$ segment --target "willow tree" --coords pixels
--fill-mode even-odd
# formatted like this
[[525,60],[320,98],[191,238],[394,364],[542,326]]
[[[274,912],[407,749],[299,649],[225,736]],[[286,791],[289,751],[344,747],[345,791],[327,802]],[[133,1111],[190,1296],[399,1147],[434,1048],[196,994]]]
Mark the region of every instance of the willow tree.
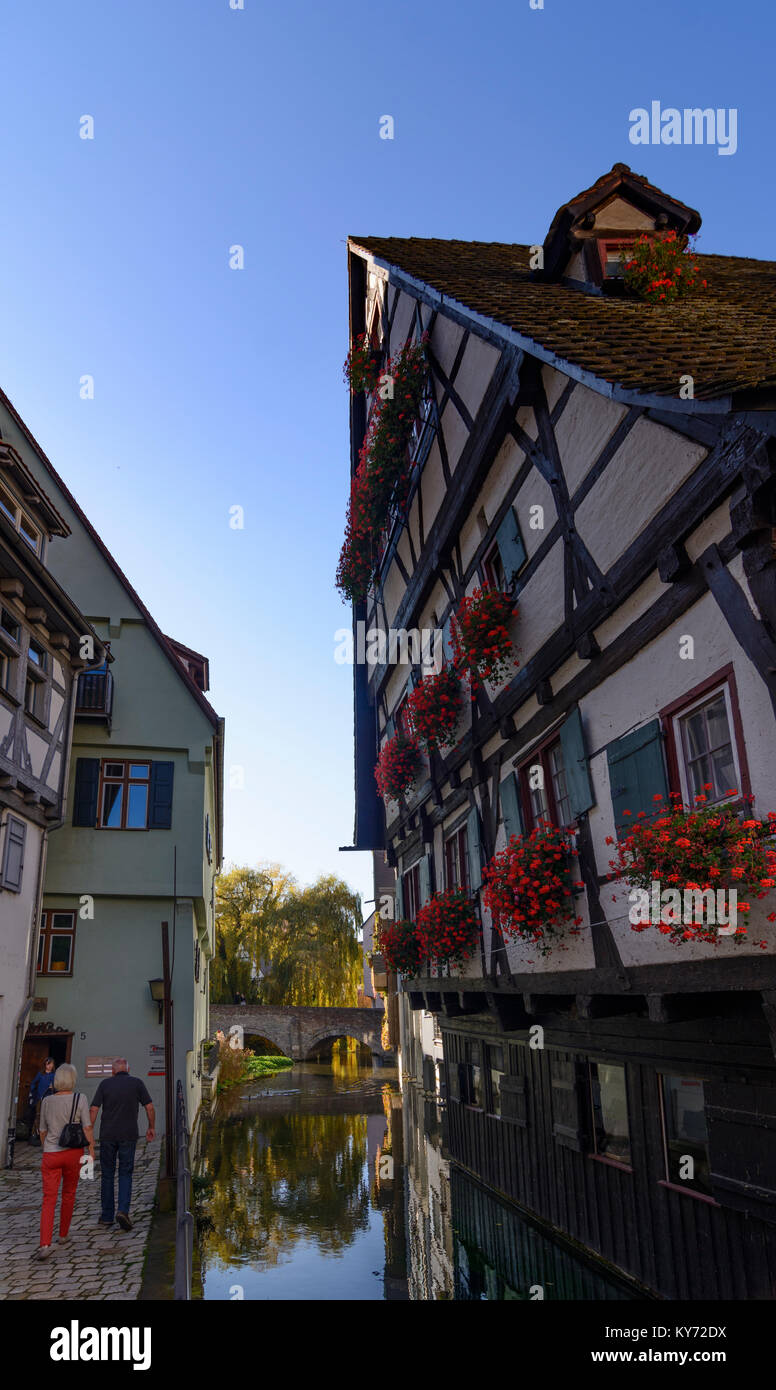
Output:
[[355,1006],[361,977],[361,953],[360,949],[361,905],[359,896],[334,875],[321,876],[312,886],[302,888],[276,865],[261,865],[258,869],[236,868],[219,878],[216,903],[216,955],[211,968],[212,1002],[231,1002],[236,992],[244,993],[249,1001],[270,1004]]

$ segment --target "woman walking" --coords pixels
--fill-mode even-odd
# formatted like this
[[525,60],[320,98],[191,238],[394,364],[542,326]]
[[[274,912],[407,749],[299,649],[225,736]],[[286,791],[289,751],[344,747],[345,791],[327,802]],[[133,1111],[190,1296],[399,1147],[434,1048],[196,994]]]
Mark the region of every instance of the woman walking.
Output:
[[47,1057],[42,1070],[37,1073],[30,1086],[29,1099],[29,1142],[34,1146],[40,1146],[40,1140],[38,1136],[41,1104],[46,1095],[53,1091],[54,1072],[56,1065],[54,1057]]
[[56,1202],[61,1180],[62,1184],[59,1238],[61,1243],[68,1234],[75,1202],[85,1141],[88,1145],[90,1156],[94,1159],[94,1137],[86,1097],[75,1092],[76,1068],[66,1062],[58,1067],[54,1075],[54,1093],[43,1098],[40,1117],[40,1137],[42,1144],[42,1176],[43,1198],[40,1227],[40,1244],[35,1257],[43,1260],[51,1255]]

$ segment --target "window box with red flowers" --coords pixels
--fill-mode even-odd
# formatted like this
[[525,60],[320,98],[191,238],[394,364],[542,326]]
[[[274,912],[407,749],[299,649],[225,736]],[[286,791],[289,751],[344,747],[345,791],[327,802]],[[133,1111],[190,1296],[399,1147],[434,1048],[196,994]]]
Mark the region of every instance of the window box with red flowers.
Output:
[[506,938],[523,939],[545,956],[558,946],[565,950],[565,938],[577,936],[582,918],[575,914],[571,861],[577,854],[567,833],[545,821],[541,821],[525,840],[513,836],[506,848],[494,857],[483,871],[484,884],[483,901],[490,911],[494,927]]
[[354,395],[362,391],[370,393],[376,388],[380,375],[380,368],[383,356],[382,349],[374,347],[365,333],[360,335],[354,340],[345,362],[343,370],[344,378]]
[[400,730],[383,744],[375,770],[375,776],[379,792],[383,799],[396,800],[413,786],[420,772],[422,765],[422,759],[416,742]]
[[416,926],[413,922],[404,919],[393,922],[380,922],[377,944],[389,970],[407,977],[418,976],[425,957]]
[[[639,811],[629,832],[622,837],[610,865],[613,877],[650,894],[650,907],[654,884],[660,891],[677,890],[683,908],[677,913],[669,905],[653,919],[632,923],[633,931],[655,928],[675,943],[698,942],[716,945],[726,938],[740,944],[748,940],[747,924],[752,899],[763,899],[776,884],[776,851],[771,840],[776,830],[776,813],[772,813],[762,822],[745,811],[741,817],[732,804],[709,803],[703,793],[695,797],[693,807],[686,807],[677,793],[666,806],[660,793],[655,795],[656,810],[650,817]],[[723,899],[721,914],[717,910],[716,893],[723,892],[726,898],[732,888],[736,890],[737,902]],[[714,918],[707,909],[710,898],[700,899],[710,889],[714,895]],[[719,932],[720,925],[736,929]],[[776,921],[776,913],[770,913],[769,920]],[[749,943],[766,947],[764,942]]]
[[514,673],[517,663],[507,625],[517,612],[515,599],[498,589],[477,588],[463,600],[455,614],[452,629],[454,661],[457,669],[462,673],[466,673],[473,689],[486,680],[499,684]]
[[439,965],[460,965],[475,955],[479,947],[481,930],[478,915],[473,901],[465,891],[457,888],[435,894],[420,910],[417,917],[417,932],[423,954]]
[[669,303],[707,289],[707,281],[701,277],[701,271],[694,258],[694,251],[687,236],[679,236],[674,230],[661,235],[643,235],[636,239],[623,259],[622,272],[625,287],[638,297],[656,304]]
[[387,363],[379,377],[374,376],[366,364],[366,347],[361,346],[350,369],[349,380],[365,389],[371,384],[377,388],[358,463],[352,482],[345,537],[337,570],[336,585],[344,598],[353,601],[365,598],[380,561],[384,532],[392,517],[403,513],[410,485],[412,468],[411,444],[423,397],[428,369],[426,360],[424,340],[406,345]]
[[444,664],[439,672],[428,675],[414,687],[408,698],[409,719],[416,739],[421,748],[428,752],[436,748],[451,747],[456,743],[456,731],[464,700],[463,686],[459,673],[452,665]]

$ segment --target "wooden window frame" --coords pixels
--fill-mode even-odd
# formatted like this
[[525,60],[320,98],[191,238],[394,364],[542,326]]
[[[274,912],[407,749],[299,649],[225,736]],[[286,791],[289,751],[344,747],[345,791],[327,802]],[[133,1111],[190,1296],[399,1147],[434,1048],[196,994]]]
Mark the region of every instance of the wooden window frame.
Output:
[[[64,978],[73,977],[76,929],[76,909],[48,908],[42,910],[37,960],[42,960],[41,968],[36,967],[37,977]],[[53,936],[68,936],[71,940],[69,970],[54,970],[50,968],[50,957],[51,941]],[[53,928],[53,920],[55,916],[71,918],[70,928]],[[41,944],[44,948],[41,957]]]
[[[144,832],[148,830],[151,805],[151,778],[152,760],[139,758],[135,759],[114,757],[100,759],[100,773],[98,789],[96,830]],[[130,785],[145,785],[147,792],[145,826],[128,826],[126,822],[129,800],[128,791]],[[122,785],[121,826],[104,825],[102,820],[104,791],[106,785]],[[130,777],[129,768],[133,765],[144,765],[148,767],[148,774],[147,778]],[[123,777],[106,776],[105,769],[108,765],[122,764],[124,769]]]
[[[587,1092],[589,1123],[589,1137],[592,1151],[588,1155],[591,1159],[624,1172],[633,1173],[633,1162],[632,1134],[630,1118],[630,1098],[628,1082],[627,1066],[619,1062],[595,1057],[587,1057]],[[631,1162],[627,1163],[598,1151],[592,1085],[592,1069],[593,1065],[617,1066],[622,1069],[624,1077],[629,1150]]]
[[548,805],[548,815],[551,822],[555,827],[571,830],[576,826],[576,817],[561,825],[559,820],[549,756],[551,749],[560,744],[560,725],[534,748],[532,753],[517,765],[518,784],[526,837],[537,825],[534,812],[529,781],[530,768],[540,762],[543,769],[545,795]]
[[661,1137],[665,1177],[658,1180],[658,1186],[689,1196],[718,1208],[721,1204],[710,1194],[704,1193],[681,1183],[677,1183],[671,1178],[668,1160],[668,1149],[667,1130],[665,1118],[665,1100],[662,1082],[664,1077],[671,1076],[689,1080],[696,1080],[704,1084],[702,1077],[690,1076],[683,1072],[672,1070],[656,1072],[656,1079],[658,1094],[658,1105],[661,1127]]
[[744,797],[751,797],[751,782],[733,662],[729,663],[660,710],[659,715],[664,735],[669,790],[682,796],[690,807],[693,803],[678,723],[683,716],[690,713],[695,706],[707,702],[718,689],[725,689],[727,701],[733,754],[739,773],[740,784],[738,798],[723,798],[717,805],[742,806]]

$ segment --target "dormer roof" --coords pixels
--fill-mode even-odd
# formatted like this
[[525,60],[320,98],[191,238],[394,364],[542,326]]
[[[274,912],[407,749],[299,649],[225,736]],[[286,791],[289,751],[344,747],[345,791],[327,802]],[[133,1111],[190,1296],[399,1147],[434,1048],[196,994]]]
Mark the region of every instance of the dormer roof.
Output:
[[544,242],[544,279],[560,278],[580,241],[594,232],[597,236],[615,236],[643,230],[650,225],[658,230],[674,230],[679,234],[693,235],[701,227],[701,216],[697,211],[668,195],[623,163],[615,163],[611,170],[602,176],[592,185],[561,206],[555,214]]

